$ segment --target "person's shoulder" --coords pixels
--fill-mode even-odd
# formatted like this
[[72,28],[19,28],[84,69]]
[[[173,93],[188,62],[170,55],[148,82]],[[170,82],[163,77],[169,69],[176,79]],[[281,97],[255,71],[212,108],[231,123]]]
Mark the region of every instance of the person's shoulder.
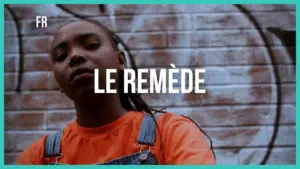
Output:
[[170,112],[156,112],[151,115],[147,113],[145,112],[138,112],[133,111],[129,112],[132,116],[130,117],[132,118],[139,121],[144,118],[146,114],[150,115],[151,116],[155,117],[156,120],[160,121],[164,121],[164,122],[168,121],[172,122],[171,121],[175,122],[173,121],[188,121],[186,117],[182,115]]
[[170,112],[166,112],[162,113],[156,113],[155,115],[159,121],[165,123],[163,124],[174,123],[193,123],[193,121],[189,118],[183,115]]
[[17,160],[16,159],[16,164],[40,164],[41,162],[41,157],[43,156],[44,148],[44,144],[47,137],[47,135],[43,135],[43,136],[36,140],[32,143],[26,148],[24,150],[19,156]]
[[180,114],[169,112],[165,112],[167,113],[160,113],[156,116],[158,117],[157,120],[158,124],[163,132],[175,132],[176,130],[176,133],[195,133],[195,132],[199,133],[200,131],[197,122],[187,116]]
[[44,147],[44,144],[46,139],[48,135],[44,135],[42,136],[36,140],[23,151],[25,152],[27,151],[36,152],[37,150],[42,151],[43,151]]
[[[195,126],[195,125],[194,121],[187,117],[183,115],[170,112],[157,112],[150,116],[154,117],[158,125],[164,127],[173,127],[185,125],[190,124],[193,126]],[[143,119],[147,113],[145,112],[129,112],[134,114],[132,117],[133,120],[139,123],[140,123],[144,120]]]

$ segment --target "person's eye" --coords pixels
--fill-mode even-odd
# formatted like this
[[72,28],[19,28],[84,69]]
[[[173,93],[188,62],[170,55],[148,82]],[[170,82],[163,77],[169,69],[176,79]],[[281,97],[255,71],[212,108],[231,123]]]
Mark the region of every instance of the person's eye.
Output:
[[95,50],[99,48],[100,44],[101,43],[92,42],[94,43],[90,43],[85,46],[86,49],[89,50]]
[[67,56],[67,53],[59,53],[61,54],[57,54],[55,57],[55,61],[59,62],[64,60]]

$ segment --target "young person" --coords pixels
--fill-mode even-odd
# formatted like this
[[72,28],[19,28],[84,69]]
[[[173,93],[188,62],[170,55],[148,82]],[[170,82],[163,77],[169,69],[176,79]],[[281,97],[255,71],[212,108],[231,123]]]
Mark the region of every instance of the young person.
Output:
[[[89,21],[76,21],[63,26],[57,32],[54,37],[51,47],[51,60],[53,64],[53,72],[62,92],[74,101],[77,119],[68,124],[62,131],[52,135],[44,136],[35,142],[21,153],[16,163],[19,164],[215,164],[215,160],[212,151],[208,145],[204,136],[195,123],[189,119],[182,116],[166,112],[153,114],[151,110],[138,94],[123,93],[123,72],[126,62],[125,56],[123,51],[119,51],[117,46],[119,42],[115,35],[101,24],[94,23]],[[94,69],[99,69],[99,88],[104,89],[106,85],[105,70],[110,68],[120,70],[111,79],[118,79],[112,84],[112,88],[118,89],[118,94],[94,94]]]

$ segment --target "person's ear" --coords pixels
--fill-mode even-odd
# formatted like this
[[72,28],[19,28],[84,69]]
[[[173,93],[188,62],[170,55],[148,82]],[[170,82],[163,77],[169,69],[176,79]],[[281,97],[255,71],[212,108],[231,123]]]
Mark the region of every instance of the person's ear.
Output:
[[117,53],[118,60],[120,65],[119,69],[122,70],[124,70],[126,66],[126,60],[125,53],[122,51],[121,51]]

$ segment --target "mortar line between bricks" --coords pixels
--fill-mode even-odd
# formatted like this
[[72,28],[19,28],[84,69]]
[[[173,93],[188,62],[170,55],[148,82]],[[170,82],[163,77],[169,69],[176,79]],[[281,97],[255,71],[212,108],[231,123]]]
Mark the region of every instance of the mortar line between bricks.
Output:
[[[191,109],[198,108],[230,108],[242,108],[249,107],[249,105],[247,104],[238,104],[234,105],[235,104],[231,105],[207,105],[199,106],[201,105],[184,106],[153,106],[153,108],[158,109],[164,108],[168,109],[186,109],[193,108]],[[276,103],[272,103],[270,104],[255,104],[250,106],[252,107],[256,107],[256,108],[268,106],[269,109],[269,106],[274,106],[275,109],[277,105],[278,106]],[[281,106],[294,106],[295,108],[295,104],[290,104],[286,103],[288,104],[281,104]]]
[[[200,50],[204,50],[203,49],[210,51],[217,49],[221,49],[225,50],[236,49],[255,48],[264,48],[268,47],[278,49],[278,48],[281,49],[286,48],[293,49],[297,47],[295,46],[285,46],[281,44],[274,44],[270,46],[263,45],[259,44],[261,45],[243,45],[237,46],[239,45],[233,46],[210,46],[204,47],[206,46],[192,47],[175,47],[157,48],[138,48],[130,49],[131,52],[148,51],[148,52],[160,50],[163,51],[169,51],[186,50],[186,51],[197,48]],[[26,52],[25,56],[26,55],[37,55],[41,54],[47,56],[45,55],[49,55],[49,53],[48,53],[44,51],[40,52]],[[18,53],[3,53],[6,55],[18,55]]]
[[[266,146],[245,146],[247,147],[243,146],[238,146],[234,147],[228,146],[217,146],[219,147],[214,147],[214,150],[219,150],[234,149],[242,149],[240,148],[245,149],[264,149],[265,147],[266,151],[268,147]],[[277,146],[272,147],[276,149],[277,148],[296,148],[296,145],[275,145]]]
[[[164,108],[169,109],[187,109],[192,108],[190,109],[201,108],[230,108],[244,108],[248,106],[248,104],[238,104],[234,105],[207,105],[199,106],[201,105],[183,106],[153,106],[153,108],[158,109]],[[59,111],[54,113],[70,113],[64,111],[71,111],[75,112],[75,108],[56,108],[50,109],[46,108],[48,109],[34,109],[16,110],[5,110],[5,113],[20,113],[32,111],[35,112],[45,111],[50,112]],[[253,106],[257,108],[261,107],[265,108],[267,106],[269,109],[269,106],[274,106],[274,108],[278,105],[275,103],[271,103],[273,104],[256,104]],[[294,106],[295,108],[295,104],[283,104],[280,106]]]
[[[244,14],[239,11],[219,12],[202,12],[192,11],[194,12],[190,12],[162,13],[146,13],[126,14],[110,15],[112,14],[102,15],[98,15],[100,14],[94,15],[82,15],[90,19],[108,19],[111,17],[118,17],[120,18],[125,17],[123,18],[130,17],[135,17],[136,14],[143,17],[145,16],[148,17],[146,16],[152,17],[150,16],[161,17],[177,16],[194,15],[210,15],[215,16],[219,15],[223,16],[225,14],[233,15],[237,15],[244,16],[242,15]],[[254,15],[274,14],[275,13],[280,14],[285,13],[289,14],[294,13],[296,16],[296,10],[275,10],[273,11],[254,11],[250,12]],[[46,17],[49,19],[60,20],[70,19],[70,20],[74,19],[79,20],[79,19],[71,15],[69,16],[50,16]],[[23,18],[24,19],[20,19],[20,21],[35,21],[35,19]],[[13,21],[9,19],[7,17],[5,21]]]
[[[29,114],[33,113],[34,114],[49,114],[53,113],[53,111],[55,110],[49,110],[51,111],[47,110],[17,110],[15,111],[7,111],[4,113],[8,114],[12,114],[14,115],[26,113]],[[59,112],[54,112],[54,113],[58,114],[57,113],[62,115],[65,114],[74,113],[74,114],[76,113],[75,109],[69,109],[59,110],[60,109],[56,110]]]
[[[184,49],[189,49],[193,50],[198,49],[210,49],[210,50],[214,49],[227,48],[228,50],[232,48],[236,48],[249,47],[268,47],[265,45],[250,45],[246,46],[227,46],[229,47],[223,46],[211,46],[203,47],[205,46],[199,47],[192,47],[190,48],[184,47],[178,48],[180,47],[172,47],[164,48],[166,47],[156,48],[151,48],[152,50],[156,50],[173,49],[177,50]],[[295,46],[289,46],[277,45],[273,45],[269,47],[272,47],[270,48],[275,47],[280,47],[295,48]],[[34,55],[41,53],[46,53],[44,52],[26,52],[26,55],[31,54],[36,54]],[[150,48],[134,48],[134,50],[147,50]],[[4,55],[11,54],[18,55],[18,53],[4,53]]]
[[[232,88],[237,87],[235,88],[244,87],[275,87],[276,85],[276,83],[245,83],[227,84],[207,84],[207,83],[204,85],[200,87],[205,87],[205,89],[212,88]],[[35,94],[42,93],[42,94],[46,93],[55,92],[59,92],[59,90],[51,89],[42,89],[30,90],[26,89],[28,90],[22,90],[22,93],[25,94]],[[294,87],[296,84],[293,82],[282,82],[284,83],[280,83],[281,87]],[[185,93],[147,93],[150,95],[160,94],[165,95],[167,94],[168,95],[187,94]],[[9,89],[4,92],[4,94],[16,94],[18,93],[13,90],[15,89]],[[178,85],[174,85],[174,87],[181,87]],[[148,89],[150,88],[146,88],[144,89]]]
[[[176,68],[180,69],[181,68],[195,69],[201,67],[205,67],[206,69],[217,68],[219,69],[220,67],[226,70],[229,68],[254,68],[252,67],[259,68],[263,67],[270,68],[268,67],[273,66],[275,65],[269,64],[259,64],[247,65],[249,64],[241,65],[242,64],[229,65],[225,64],[227,65],[217,65],[219,66],[211,65],[200,65],[194,66],[196,65],[188,66],[188,65],[186,66],[176,65]],[[27,74],[38,73],[52,73],[52,71],[50,70],[27,70],[29,71],[24,71],[23,74],[29,73]],[[146,69],[144,68],[151,69],[164,69],[169,68],[169,65],[166,65],[166,67],[160,66],[150,66],[137,68],[140,69]],[[278,64],[274,66],[282,67],[297,67],[293,64]],[[5,75],[16,75],[19,73],[16,71],[4,71]]]
[[[254,146],[256,145],[252,146],[217,146],[213,148],[216,149],[222,150],[227,149],[234,149],[239,148],[237,149],[244,148],[242,149],[246,148],[250,149],[263,148],[268,148],[267,146],[261,145]],[[286,144],[288,145],[277,145],[273,147],[276,148],[274,147],[278,148],[295,148],[296,146],[297,145],[292,145]]]
[[[147,31],[143,32],[133,32],[135,33],[129,32],[125,32],[127,31],[121,32],[117,32],[120,36],[130,34],[138,35],[151,34],[153,35],[158,34],[162,34],[165,32],[170,33],[168,34],[177,33],[181,34],[188,33],[194,33],[196,32],[203,33],[203,31],[208,32],[218,32],[222,33],[231,32],[235,32],[240,33],[241,31],[250,32],[256,32],[258,31],[254,28],[244,28],[226,29],[227,28],[213,29],[209,28],[200,31],[188,29],[189,30],[162,30],[158,30],[151,32]],[[23,38],[26,38],[31,37],[29,38],[36,37],[50,37],[54,35],[52,34],[45,34],[43,35],[33,34],[28,36],[24,35]],[[288,27],[285,29],[296,29],[293,27]],[[268,30],[264,29],[262,31],[269,32]],[[11,36],[16,38],[18,37],[16,36]]]
[[[223,46],[215,46],[217,47],[212,46],[212,47],[205,50],[209,51],[213,51],[215,49],[213,48],[222,49],[223,47],[223,50],[233,49],[237,50],[237,49],[254,48],[260,47],[262,48],[266,46],[264,45],[256,45],[248,46],[250,45],[246,45],[244,46],[235,46],[229,47]],[[189,52],[190,49],[194,49],[191,47],[185,47],[187,48],[182,48],[176,49],[178,48],[171,48],[163,49],[160,51],[164,51],[173,52],[182,51]],[[154,48],[150,48],[148,49],[141,50],[139,49],[132,49],[129,51],[134,52],[148,52],[159,51]],[[269,47],[271,47],[271,49],[286,49],[286,46],[282,45],[274,45]],[[291,46],[287,48],[290,49],[296,48],[295,46]],[[46,53],[37,53],[40,54],[48,54]],[[191,52],[193,52],[192,50]]]
[[[197,50],[195,51],[190,51],[191,49],[195,49],[193,48],[172,48],[160,49],[151,48],[147,49],[130,49],[131,52],[137,52],[135,53],[146,52],[153,52],[157,51],[166,52],[179,52],[177,51],[184,52],[189,52],[193,53],[194,52],[198,52]],[[267,46],[259,46],[261,45],[253,46],[255,45],[251,46],[245,45],[247,46],[241,46],[223,47],[222,46],[216,47],[204,48],[204,51],[212,51],[216,50],[214,48],[218,49],[227,50],[232,50],[232,49],[236,50],[240,49],[240,50],[244,49],[253,48],[253,49],[260,48],[264,49]],[[286,50],[286,48],[290,49],[294,49],[297,47],[293,46],[288,46],[288,47],[281,45],[275,45],[271,46],[272,50]],[[36,52],[34,53],[26,53],[25,56],[28,57],[34,57],[42,55],[45,57],[50,55],[46,52]],[[17,57],[18,53],[5,53],[6,57]],[[199,49],[199,51],[202,51],[202,49]]]
[[5,151],[5,155],[19,155],[19,153],[23,152],[21,151]]
[[7,134],[46,134],[50,133],[48,134],[53,133],[58,131],[60,130],[23,130],[25,131],[17,130],[10,130],[8,131],[4,131],[6,135]]
[[47,109],[46,111],[42,111],[43,117],[43,122],[42,126],[43,130],[47,130],[47,121],[49,114]]
[[[163,13],[124,13],[118,13],[114,15],[110,14],[105,14],[99,15],[98,13],[95,15],[81,15],[88,18],[100,17],[104,17],[117,16],[115,17],[123,16],[127,16],[127,17],[139,15],[140,16],[161,16],[176,15],[195,14],[201,14],[206,15],[213,14],[211,15],[218,14],[241,14],[241,12],[237,11],[221,11],[215,12],[211,11],[203,12],[192,11],[190,12],[181,12],[171,13],[167,12]],[[257,11],[251,11],[252,14],[269,13],[285,13],[296,12],[296,10],[294,9],[286,9],[282,10],[275,10]],[[69,19],[73,18],[74,19],[75,17],[71,16],[47,16],[48,19]],[[22,21],[27,20],[31,20],[33,19],[25,18],[21,18],[20,20]],[[12,19],[10,19],[6,17],[6,18],[3,19],[6,21],[12,21]]]
[[[275,104],[277,103],[258,103],[254,104],[220,104],[212,105],[214,104],[198,105],[177,105],[169,106],[171,105],[163,106],[151,106],[152,108],[157,109],[163,109],[161,108],[170,109],[193,109],[202,108],[206,109],[217,108],[246,108],[250,106],[252,107],[259,108],[266,108],[267,105],[268,109],[270,106],[274,106],[274,108],[279,105]],[[7,109],[6,108],[5,113],[12,112],[20,112],[37,111],[35,112],[42,111],[48,111],[50,112],[59,111],[55,113],[64,113],[64,111],[75,111],[75,108],[40,108],[36,109],[22,109],[24,110],[16,109]],[[286,107],[294,107],[296,106],[295,103],[284,103],[280,105]]]
[[[157,106],[152,106],[153,108],[157,107],[164,108],[173,108],[171,109],[180,108],[201,108],[218,107],[222,107],[229,106],[227,107],[240,106],[261,106],[265,105],[266,106],[270,106],[274,105],[275,106],[279,106],[275,103],[250,103],[252,104],[246,103],[238,104],[234,103],[236,104],[209,104],[185,105],[175,105]],[[22,111],[41,111],[45,110],[54,111],[73,110],[75,110],[75,108],[44,108],[28,109],[24,108]],[[5,109],[4,112],[16,111],[20,111],[20,109]],[[295,106],[295,103],[285,103],[281,105],[291,106]]]
[[[213,107],[220,106],[218,107],[231,106],[229,107],[236,106],[259,106],[266,105],[270,106],[271,105],[278,106],[276,103],[272,102],[267,103],[263,102],[259,102],[261,103],[233,103],[219,104],[221,103],[215,104],[203,104],[203,103],[188,105],[162,105],[156,106],[158,105],[151,106],[153,107],[170,108],[184,108],[188,107],[192,108],[203,107]],[[60,108],[48,108],[44,107],[46,108],[35,108],[33,109],[23,108],[24,111],[35,110],[35,111],[42,110],[67,110],[74,109],[73,107],[69,107],[65,108],[64,107]],[[295,102],[288,102],[281,104],[282,105],[290,105],[295,106]],[[19,109],[6,109],[3,111],[17,111],[21,109]]]
[[[168,34],[169,33],[188,33],[196,31],[208,31],[212,32],[217,31],[235,31],[233,30],[242,31],[253,31],[257,29],[253,28],[213,28],[215,27],[207,28],[195,28],[193,23],[193,28],[188,29],[168,30],[144,30],[140,31],[138,30],[132,34],[144,34],[151,33],[149,34],[161,33],[164,31],[165,31],[167,36]],[[39,34],[22,33],[23,37],[31,37],[50,36],[54,36],[51,34],[47,35]],[[120,34],[128,34],[131,32],[123,31],[114,31],[115,33]],[[6,37],[13,38],[18,36],[12,34],[10,35],[4,35],[5,39]],[[284,27],[284,26],[280,28],[283,29],[295,29],[295,27]],[[264,27],[267,28],[268,26]]]
[[[234,125],[236,126],[230,125],[214,125],[216,126],[210,125],[203,125],[199,124],[198,123],[199,127],[207,129],[217,129],[224,128],[228,129],[245,128],[267,128],[274,127],[274,123],[269,123],[269,124],[251,125]],[[39,131],[49,131],[58,130],[61,128],[50,128],[52,127],[44,129],[40,128],[32,129],[28,130],[28,129],[17,128],[13,128],[5,129],[5,132],[15,132],[32,131],[32,132]],[[282,122],[284,123],[280,123],[279,128],[286,127],[295,127],[295,123],[286,123]],[[66,124],[68,123],[67,121]]]
[[[254,85],[261,85],[265,87],[274,87],[275,83],[270,83],[266,84],[262,83],[256,83],[248,84],[236,83],[234,84],[209,84],[201,86],[200,85],[201,89],[209,89],[209,87],[222,87],[226,88],[243,87],[251,87]],[[22,90],[22,92],[30,93],[34,94],[39,92],[58,92],[59,89],[58,88],[54,88],[50,89],[47,88],[43,89],[30,89]],[[296,87],[295,81],[293,82],[288,82],[280,83],[280,85],[285,85],[289,87]],[[4,94],[8,94],[15,93],[15,90],[13,89],[6,89]],[[146,85],[144,86],[148,88],[142,88],[145,89],[150,89],[150,85]],[[174,85],[173,87],[178,88],[182,87],[179,85]],[[177,95],[173,93],[168,93],[166,94],[173,95]],[[148,93],[151,95],[155,95],[156,93]],[[177,93],[179,94],[183,94],[184,95],[188,93]],[[160,94],[165,95],[164,93],[157,93]],[[191,93],[194,94],[198,94],[196,93]],[[255,87],[259,87],[261,86],[257,86]],[[187,84],[186,86],[188,86]],[[268,85],[270,86],[267,86]]]
[[[225,31],[230,32],[235,32],[240,33],[240,31],[251,31],[255,32],[258,31],[254,28],[215,28],[211,27],[213,28],[195,28],[176,30],[153,30],[137,31],[133,33],[125,31],[113,31],[116,32],[118,34],[131,34],[136,35],[147,34],[151,34],[153,35],[163,33],[164,33],[165,31],[166,35],[176,33],[182,34],[187,33],[196,33],[194,32],[204,33],[199,31],[216,32],[221,32]],[[29,34],[31,33],[26,34],[22,33],[23,37],[23,38],[34,37],[50,37],[54,35],[52,34]],[[6,35],[3,37],[8,38],[17,38],[17,36],[15,35]],[[295,29],[295,27],[284,27],[283,25],[282,29]],[[267,32],[268,32],[265,28],[269,27],[267,25],[263,30]]]
[[[208,67],[215,68],[222,68],[226,66],[226,67],[228,67],[223,69],[225,70],[229,67],[253,67],[274,66],[283,67],[281,66],[290,67],[296,67],[295,64],[291,64],[289,63],[287,64],[278,64],[274,65],[270,64],[228,64],[224,65],[218,64],[197,65],[196,67],[195,65],[189,66],[188,65],[186,66],[176,65],[176,68],[197,68],[201,67],[210,68]],[[27,70],[23,72],[24,74],[29,73],[52,73],[52,71],[50,70]],[[159,66],[141,66],[137,68],[139,69],[155,69],[162,68],[164,69],[168,67],[170,65],[166,65],[166,67]],[[8,75],[11,75],[19,73],[17,71],[19,70],[9,71],[6,70],[4,73]]]

